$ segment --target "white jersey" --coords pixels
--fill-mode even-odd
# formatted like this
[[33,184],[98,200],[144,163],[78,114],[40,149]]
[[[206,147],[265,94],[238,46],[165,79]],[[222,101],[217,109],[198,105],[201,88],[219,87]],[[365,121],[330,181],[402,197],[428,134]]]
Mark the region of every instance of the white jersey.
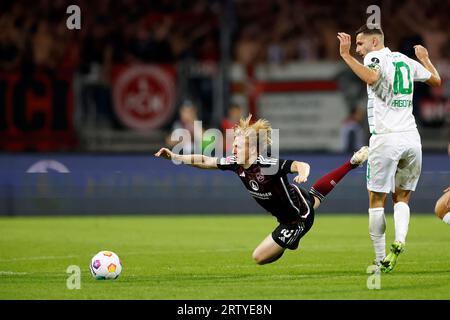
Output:
[[380,74],[380,78],[375,84],[367,86],[368,98],[368,104],[367,108],[369,128],[371,134],[376,134],[413,131],[417,130],[415,119],[412,113],[413,107],[413,97],[414,81],[426,81],[431,77],[431,73],[416,61],[399,52],[392,52],[387,47],[380,50],[371,52],[366,55],[364,59],[364,65],[372,69],[379,70]]

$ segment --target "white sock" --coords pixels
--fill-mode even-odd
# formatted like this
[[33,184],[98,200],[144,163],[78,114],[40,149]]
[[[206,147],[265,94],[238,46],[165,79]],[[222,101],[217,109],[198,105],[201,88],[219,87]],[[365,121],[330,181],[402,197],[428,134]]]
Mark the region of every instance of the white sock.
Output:
[[442,220],[447,224],[450,225],[450,212],[448,212],[443,218]]
[[408,205],[404,202],[397,202],[394,206],[394,211],[395,233],[395,240],[405,244],[406,241],[406,236],[407,236],[410,217],[410,209]]
[[370,237],[372,241],[375,252],[377,262],[384,259],[386,255],[386,248],[385,250],[386,244],[385,238],[386,222],[384,212],[384,208],[369,208],[369,231]]

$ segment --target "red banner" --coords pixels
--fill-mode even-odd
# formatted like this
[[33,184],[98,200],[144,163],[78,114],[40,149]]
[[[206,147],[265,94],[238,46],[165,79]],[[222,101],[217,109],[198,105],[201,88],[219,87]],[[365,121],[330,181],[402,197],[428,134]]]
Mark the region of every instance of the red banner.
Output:
[[126,126],[132,129],[142,131],[146,131],[159,128],[168,122],[171,118],[175,110],[176,91],[175,72],[173,66],[139,65],[131,65],[127,66],[116,66],[113,71],[113,98],[114,108],[118,119]]
[[8,74],[0,75],[0,149],[10,151],[48,151],[69,150],[75,148],[76,140],[73,125],[73,110],[72,73],[61,75],[49,75],[42,73],[37,73],[32,75]]

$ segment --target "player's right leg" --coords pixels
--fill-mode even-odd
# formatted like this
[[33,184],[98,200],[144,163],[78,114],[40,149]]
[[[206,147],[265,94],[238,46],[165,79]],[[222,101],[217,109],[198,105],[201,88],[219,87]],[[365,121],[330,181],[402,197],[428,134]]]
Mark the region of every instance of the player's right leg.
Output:
[[328,195],[341,180],[342,178],[352,170],[362,165],[368,158],[368,147],[364,146],[357,151],[351,158],[342,165],[328,173],[324,176],[318,179],[313,185],[310,190],[310,194],[314,197],[314,201],[313,205],[316,210],[320,205],[321,201]]
[[367,166],[367,187],[369,194],[369,207],[368,211],[369,217],[369,235],[372,242],[375,253],[375,265],[379,266],[386,255],[386,243],[385,236],[386,226],[385,211],[384,207],[387,194],[395,191],[395,175],[398,161],[399,153],[396,148],[393,138],[386,135],[372,135],[370,139],[369,148],[369,154]]
[[381,261],[385,258],[386,254],[386,243],[385,236],[386,226],[386,222],[384,210],[384,206],[387,195],[387,193],[371,191],[369,190],[369,233],[374,249],[375,255],[374,265],[379,266],[381,265]]
[[411,190],[404,190],[397,187],[395,193],[392,194],[394,205],[394,213],[395,235],[395,240],[390,247],[390,251],[387,255],[381,262],[381,271],[385,273],[391,272],[394,268],[397,262],[398,256],[404,251],[408,229],[410,216],[410,212],[408,204],[411,194]]
[[450,226],[450,187],[445,190],[443,195],[440,197],[436,203],[435,210],[436,216],[441,219],[445,223]]
[[409,202],[411,196],[412,190],[405,190],[399,187],[396,187],[396,191],[392,195],[394,206],[394,212],[395,234],[395,241],[402,243],[404,245],[406,242],[406,238],[408,231],[410,217],[410,213]]

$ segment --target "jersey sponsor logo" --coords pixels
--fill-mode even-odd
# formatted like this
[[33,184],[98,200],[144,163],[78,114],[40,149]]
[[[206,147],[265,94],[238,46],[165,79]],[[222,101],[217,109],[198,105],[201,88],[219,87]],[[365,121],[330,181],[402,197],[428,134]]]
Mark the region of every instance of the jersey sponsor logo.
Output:
[[378,58],[374,57],[371,59],[371,63],[372,62],[376,64],[379,64],[380,62],[380,60]]
[[257,182],[255,180],[251,180],[249,183],[251,188],[255,191],[258,191],[259,190],[259,186]]
[[263,193],[259,193],[254,191],[248,190],[251,195],[256,198],[264,200],[269,200],[271,196],[272,198],[272,194],[271,192]]

